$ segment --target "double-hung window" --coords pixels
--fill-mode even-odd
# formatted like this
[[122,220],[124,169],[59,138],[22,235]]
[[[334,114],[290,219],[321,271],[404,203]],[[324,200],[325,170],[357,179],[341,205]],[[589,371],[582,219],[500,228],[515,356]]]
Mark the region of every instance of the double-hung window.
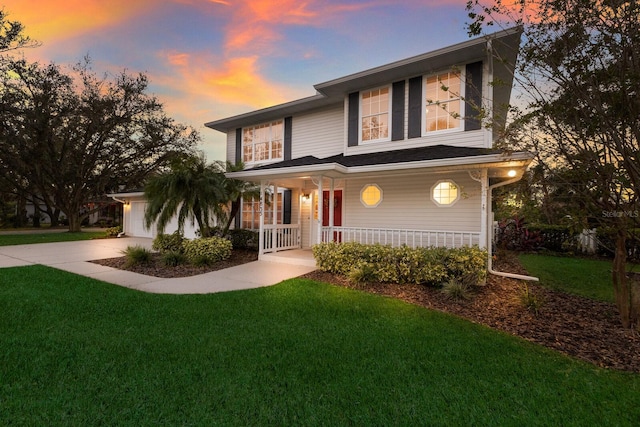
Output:
[[390,116],[391,101],[390,90],[389,86],[361,92],[361,109],[361,142],[367,142],[382,141],[389,140]]
[[425,77],[424,85],[425,103],[425,112],[424,133],[461,128],[461,112],[462,102],[461,98],[462,86],[462,81],[460,73],[452,70],[435,75]]
[[284,129],[283,120],[279,120],[271,122],[243,128],[243,162],[250,163],[283,159],[283,143]]

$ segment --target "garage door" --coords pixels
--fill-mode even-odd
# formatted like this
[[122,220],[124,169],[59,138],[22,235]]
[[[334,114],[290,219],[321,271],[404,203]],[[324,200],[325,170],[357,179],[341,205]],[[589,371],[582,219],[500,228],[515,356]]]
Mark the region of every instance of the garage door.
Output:
[[130,220],[131,230],[130,235],[137,237],[144,237],[153,238],[153,224],[150,229],[146,229],[144,225],[144,217],[145,211],[147,204],[146,202],[135,202],[131,201],[131,216]]

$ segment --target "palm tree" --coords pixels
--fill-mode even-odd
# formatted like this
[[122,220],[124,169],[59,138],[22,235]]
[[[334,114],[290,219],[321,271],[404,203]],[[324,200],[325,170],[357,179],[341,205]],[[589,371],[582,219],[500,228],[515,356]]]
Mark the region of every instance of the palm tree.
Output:
[[[230,202],[230,208],[228,218],[223,231],[223,235],[226,235],[234,219],[237,215],[240,209],[240,202],[242,198],[246,201],[259,199],[260,195],[260,186],[250,182],[229,178],[225,178],[224,183],[224,189],[228,202]],[[244,165],[241,161],[234,164],[227,161],[226,164],[226,172],[235,172],[244,170]]]
[[145,213],[145,223],[148,228],[153,222],[157,221],[158,232],[162,233],[173,217],[177,214],[179,232],[183,232],[185,220],[189,218],[192,224],[197,221],[201,236],[206,237],[212,234],[212,221],[214,217],[221,218],[226,218],[226,205],[228,200],[224,185],[224,169],[218,161],[207,165],[203,152],[198,155],[183,157],[172,164],[170,171],[159,175],[151,179],[147,184],[144,190],[148,203]]

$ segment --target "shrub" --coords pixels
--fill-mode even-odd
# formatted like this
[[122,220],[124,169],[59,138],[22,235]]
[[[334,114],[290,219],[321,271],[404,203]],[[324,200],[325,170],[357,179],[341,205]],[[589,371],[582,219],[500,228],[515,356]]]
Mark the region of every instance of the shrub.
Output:
[[138,245],[134,246],[129,246],[122,252],[128,260],[126,262],[127,266],[131,266],[143,264],[150,262],[152,254],[149,250],[141,246]]
[[394,248],[388,245],[366,245],[353,242],[343,243],[330,242],[318,244],[313,247],[313,252],[319,269],[332,273],[346,276],[355,281],[374,281],[400,283],[417,283],[440,284],[453,278],[470,282],[476,284],[483,283],[486,278],[486,252],[476,247],[448,248],[417,248],[413,249],[406,246]]
[[229,229],[225,237],[231,241],[233,248],[238,249],[245,249],[258,250],[259,233],[257,231],[245,229]]
[[219,237],[215,237],[200,238],[184,242],[183,247],[188,261],[196,265],[211,264],[231,257],[232,245],[229,240]]
[[371,263],[365,262],[360,262],[352,268],[348,275],[349,281],[353,283],[361,283],[376,280],[376,276],[375,272],[374,267]]
[[524,288],[519,295],[519,299],[522,305],[529,311],[537,315],[544,303],[543,299],[530,290],[529,286],[525,284]]
[[455,300],[469,300],[472,295],[471,287],[466,281],[462,280],[451,279],[443,285],[441,291],[449,298]]
[[175,231],[174,233],[170,234],[158,234],[153,241],[152,248],[157,251],[161,253],[170,252],[183,252],[183,244],[186,239],[183,236],[179,231]]
[[186,263],[187,259],[184,253],[180,251],[170,250],[162,253],[162,261],[164,265],[170,267],[174,267],[178,265]]
[[117,237],[119,233],[120,233],[123,231],[122,226],[114,226],[116,227],[111,227],[106,229],[105,232],[106,236],[109,237]]

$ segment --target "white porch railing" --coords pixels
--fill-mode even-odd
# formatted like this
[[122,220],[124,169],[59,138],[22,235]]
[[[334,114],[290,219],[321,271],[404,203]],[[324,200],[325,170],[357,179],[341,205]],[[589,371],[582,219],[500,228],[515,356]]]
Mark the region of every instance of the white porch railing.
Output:
[[384,229],[376,228],[347,227],[323,227],[322,232],[323,242],[335,241],[340,242],[356,242],[366,244],[377,244],[390,245],[395,247],[405,245],[413,248],[434,246],[441,247],[455,247],[479,245],[480,233],[476,232],[445,231],[427,230]]
[[264,224],[264,237],[262,254],[284,250],[300,248],[300,229],[299,225],[284,224],[270,225]]

